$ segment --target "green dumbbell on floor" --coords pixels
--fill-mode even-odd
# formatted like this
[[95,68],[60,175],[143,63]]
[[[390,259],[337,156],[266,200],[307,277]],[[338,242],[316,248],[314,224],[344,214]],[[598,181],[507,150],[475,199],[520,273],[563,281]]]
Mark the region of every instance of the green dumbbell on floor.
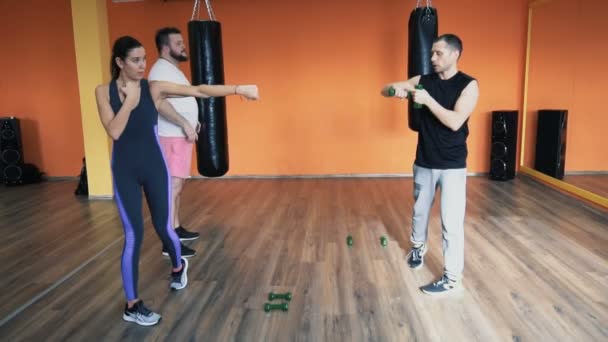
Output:
[[349,247],[352,246],[353,246],[353,239],[351,235],[348,235],[346,240],[347,244]]
[[265,312],[269,312],[275,310],[288,311],[288,303],[275,304],[267,303],[264,306],[264,310]]
[[386,247],[388,245],[388,241],[386,237],[384,236],[383,235],[380,239],[380,244],[384,247]]
[[281,293],[276,293],[270,292],[268,296],[269,301],[272,301],[276,299],[281,299],[289,301],[291,301],[292,297],[292,296],[291,292]]

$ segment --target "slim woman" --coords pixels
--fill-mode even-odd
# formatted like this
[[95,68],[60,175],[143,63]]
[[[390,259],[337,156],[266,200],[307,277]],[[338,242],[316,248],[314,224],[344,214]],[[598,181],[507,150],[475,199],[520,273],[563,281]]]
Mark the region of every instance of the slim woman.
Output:
[[113,177],[115,199],[124,228],[125,242],[122,253],[121,268],[124,289],[127,301],[123,315],[123,319],[140,325],[149,326],[157,324],[161,318],[159,314],[148,309],[137,295],[140,250],[143,237],[142,190],[146,197],[155,231],[168,249],[172,265],[170,288],[177,291],[187,286],[187,260],[181,257],[180,242],[170,222],[170,178],[158,139],[156,127],[159,113],[182,128],[190,141],[197,139],[197,132],[186,120],[177,113],[165,98],[171,96],[215,97],[233,95],[240,95],[250,99],[258,99],[258,88],[254,85],[210,85],[188,86],[165,82],[149,82],[143,78],[146,66],[145,48],[135,38],[124,36],[115,41],[112,52],[111,65],[112,81],[108,84],[101,85],[96,88],[96,97],[100,119],[108,135],[114,140],[111,165]]

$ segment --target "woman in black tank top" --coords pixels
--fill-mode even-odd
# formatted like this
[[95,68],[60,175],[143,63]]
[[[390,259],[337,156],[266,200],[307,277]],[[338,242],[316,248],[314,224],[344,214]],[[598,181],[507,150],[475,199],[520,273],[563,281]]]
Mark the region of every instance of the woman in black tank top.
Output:
[[182,127],[188,140],[194,141],[197,137],[197,133],[189,123],[177,113],[165,98],[171,96],[215,97],[233,95],[240,95],[252,100],[258,99],[258,88],[254,85],[208,85],[190,86],[164,82],[149,82],[143,78],[146,66],[145,49],[136,39],[127,36],[119,38],[114,44],[111,63],[112,81],[108,84],[98,86],[95,91],[100,119],[108,135],[114,140],[111,165],[113,177],[115,199],[123,225],[125,240],[121,262],[122,279],[127,302],[123,315],[124,320],[147,326],[157,324],[161,316],[145,307],[137,294],[137,289],[140,247],[143,238],[142,187],[147,200],[155,230],[162,241],[168,248],[172,264],[170,288],[176,290],[183,289],[187,284],[187,260],[181,257],[181,250],[179,240],[170,223],[170,187],[169,174],[158,142],[157,121],[159,112],[170,121]]

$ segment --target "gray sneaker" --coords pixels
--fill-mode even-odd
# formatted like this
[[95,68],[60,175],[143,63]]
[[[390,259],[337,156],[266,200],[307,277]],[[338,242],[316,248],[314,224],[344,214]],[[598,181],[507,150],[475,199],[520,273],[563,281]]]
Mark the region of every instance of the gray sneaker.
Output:
[[126,304],[125,309],[123,315],[123,320],[136,323],[136,324],[144,326],[151,326],[157,324],[161,320],[161,316],[157,313],[153,312],[144,306],[143,301],[137,301],[130,310]]
[[416,269],[422,267],[424,262],[424,255],[425,255],[427,251],[427,247],[426,243],[423,244],[417,247],[412,247],[412,249],[408,255],[407,258],[408,258],[407,262],[410,268]]
[[171,275],[171,281],[170,288],[173,290],[179,290],[185,288],[187,285],[187,275],[188,263],[187,259],[183,258],[181,258],[183,267],[182,268],[179,272],[172,272]]
[[457,292],[462,289],[461,281],[457,281],[449,279],[445,274],[442,278],[437,281],[427,285],[420,288],[424,293],[431,295],[443,295],[449,293]]

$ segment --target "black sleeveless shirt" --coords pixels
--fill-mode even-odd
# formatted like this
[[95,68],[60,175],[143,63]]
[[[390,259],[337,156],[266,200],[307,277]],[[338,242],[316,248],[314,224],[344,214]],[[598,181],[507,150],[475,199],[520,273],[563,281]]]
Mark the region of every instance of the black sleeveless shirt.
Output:
[[[425,105],[420,111],[420,125],[415,164],[422,167],[436,169],[453,169],[466,168],[467,149],[466,140],[468,136],[468,119],[457,131],[453,131],[442,123],[435,116]],[[440,79],[437,73],[421,76],[419,83],[440,105],[449,110],[453,110],[458,99],[464,89],[474,78],[459,71],[452,78],[445,80]]]
[[[124,130],[120,137],[113,142],[112,165],[114,167],[122,165],[124,167],[128,165],[132,167],[137,166],[138,173],[145,172],[145,168],[156,167],[164,164],[162,153],[158,141],[157,130],[158,112],[155,106],[149,87],[148,81],[143,78],[140,82],[141,90],[139,104],[131,111],[128,121]],[[111,106],[115,113],[118,113],[122,105],[116,80],[112,80],[109,85],[110,99]]]

